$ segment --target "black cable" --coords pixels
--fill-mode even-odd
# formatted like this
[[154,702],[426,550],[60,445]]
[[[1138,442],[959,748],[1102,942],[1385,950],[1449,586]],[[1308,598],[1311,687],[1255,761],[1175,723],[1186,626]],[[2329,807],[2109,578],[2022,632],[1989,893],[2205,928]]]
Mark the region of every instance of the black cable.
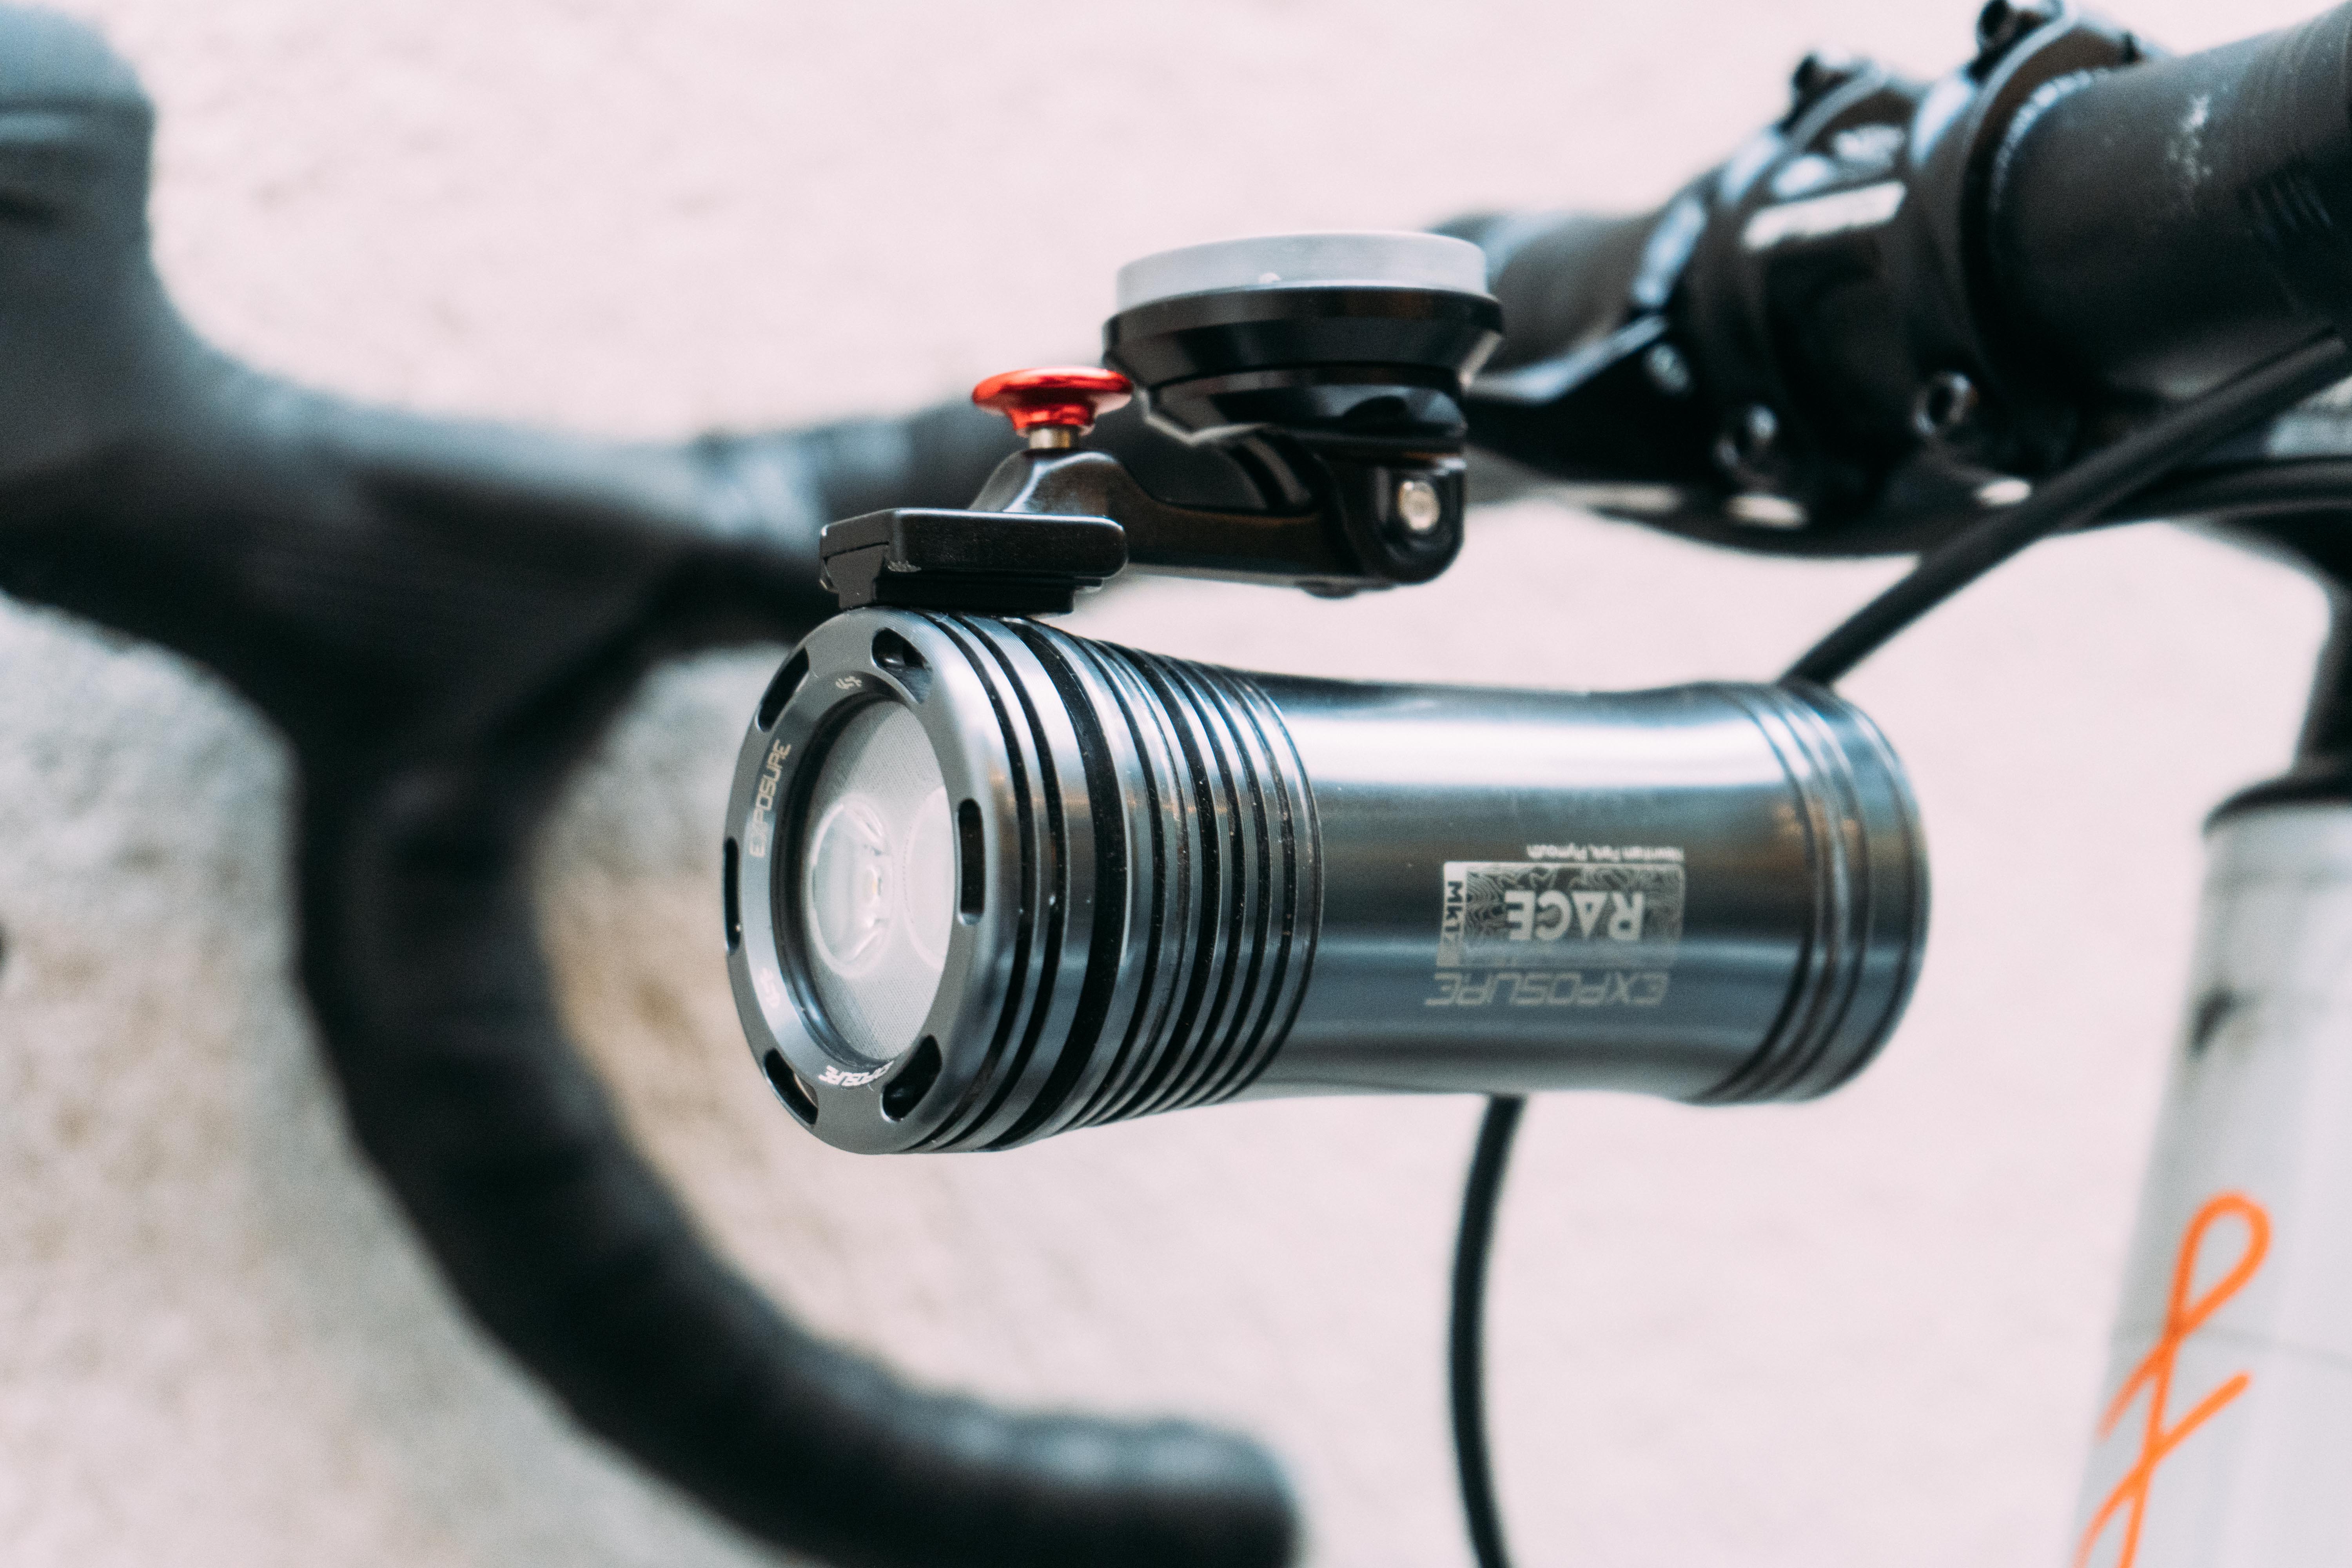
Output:
[[1450,1333],[1450,1396],[1458,1470],[1467,1530],[1479,1568],[1507,1568],[1508,1562],[1493,1480],[1485,1408],[1483,1365],[1483,1324],[1486,1279],[1495,1222],[1511,1146],[1525,1108],[1524,1099],[1499,1097],[1490,1100],[1481,1124],[1466,1184],[1453,1270]]
[[2332,330],[2283,353],[2159,416],[2037,487],[2029,499],[1978,522],[1920,558],[1912,571],[1836,627],[1791,666],[1782,680],[1828,685],[1842,678],[1870,653],[1978,577],[2042,538],[2088,523],[2215,443],[2285,409],[2352,374],[2352,351]]
[[[2027,500],[1975,523],[1919,559],[1912,571],[1836,627],[1791,666],[1781,680],[1829,685],[1952,595],[2038,540],[2095,521],[2214,444],[2286,409],[2352,374],[2352,348],[2332,330],[2282,353],[2158,417],[2039,486]],[[1524,1100],[1498,1096],[1491,1100],[1480,1129],[1465,1188],[1454,1267],[1449,1354],[1454,1434],[1465,1521],[1479,1568],[1510,1568],[1495,1494],[1485,1412],[1483,1325],[1486,1276],[1496,1215]]]

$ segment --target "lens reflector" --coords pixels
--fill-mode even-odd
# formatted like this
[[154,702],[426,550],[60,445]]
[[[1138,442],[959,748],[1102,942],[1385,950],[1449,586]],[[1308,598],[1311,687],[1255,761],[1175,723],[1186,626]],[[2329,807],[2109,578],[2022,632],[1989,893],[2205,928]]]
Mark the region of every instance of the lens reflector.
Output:
[[928,736],[910,710],[893,702],[864,708],[843,727],[824,756],[803,820],[810,826],[803,845],[802,898],[807,970],[824,1016],[845,1044],[866,1058],[894,1058],[913,1045],[936,994],[945,964],[955,897],[954,834],[942,773]]

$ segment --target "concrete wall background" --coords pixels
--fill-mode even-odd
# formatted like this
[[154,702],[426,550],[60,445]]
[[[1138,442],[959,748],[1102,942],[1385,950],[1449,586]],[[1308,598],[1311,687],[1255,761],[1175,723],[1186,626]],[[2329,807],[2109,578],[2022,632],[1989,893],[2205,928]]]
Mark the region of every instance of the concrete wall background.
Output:
[[[335,389],[412,405],[648,436],[906,405],[1091,342],[1118,262],[1164,244],[1272,228],[1406,225],[1481,205],[1625,206],[1654,200],[1776,109],[1787,65],[1815,42],[1874,51],[1926,72],[1959,57],[1971,6],[1657,0],[1646,6],[1262,0],[1071,10],[637,0],[79,1],[140,68],[163,110],[156,220],[163,270],[197,323],[236,353]],[[1715,1113],[1601,1098],[1546,1101],[1532,1113],[1504,1221],[1493,1346],[1504,1496],[1523,1560],[1644,1566],[2057,1562],[2190,930],[2202,811],[2284,759],[2323,616],[2316,592],[2280,570],[2184,533],[2147,530],[2045,547],[1948,610],[1850,684],[1912,765],[1938,859],[1937,933],[1911,1018],[1877,1068],[1822,1106]],[[585,1442],[456,1314],[344,1137],[289,977],[282,751],[257,719],[202,672],[47,614],[0,605],[0,1544],[10,1564],[742,1564],[761,1555]],[[1463,1563],[1442,1414],[1443,1268],[1474,1109],[1468,1102],[1280,1104],[1181,1116],[986,1159],[859,1161],[802,1136],[756,1082],[735,1034],[714,931],[715,847],[725,767],[772,653],[675,668],[648,689],[547,846],[545,900],[572,1016],[646,1142],[725,1246],[800,1312],[929,1376],[1028,1400],[1186,1410],[1249,1425],[1280,1446],[1304,1487],[1320,1565]],[[1078,626],[1180,654],[1326,673],[1608,686],[1767,673],[1892,569],[1758,563],[1530,502],[1484,515],[1461,565],[1438,585],[1350,605],[1164,584],[1107,596]],[[2127,19],[2183,47],[2293,18],[2309,5],[2129,0]]]

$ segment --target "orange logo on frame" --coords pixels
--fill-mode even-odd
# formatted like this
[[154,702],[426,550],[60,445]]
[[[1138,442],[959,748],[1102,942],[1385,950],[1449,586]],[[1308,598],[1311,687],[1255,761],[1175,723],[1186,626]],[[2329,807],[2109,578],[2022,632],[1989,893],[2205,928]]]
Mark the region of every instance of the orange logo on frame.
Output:
[[[2251,1374],[2240,1372],[2207,1395],[2174,1426],[2165,1425],[2177,1357],[2187,1340],[2254,1277],[2267,1252],[2272,1226],[2262,1205],[2241,1194],[2227,1193],[2210,1199],[2191,1219],[2178,1255],[2163,1331],[2156,1344],[2118,1391],[2099,1426],[2101,1439],[2111,1434],[2143,1387],[2149,1390],[2140,1452],[2135,1464],[2104,1502],[2081,1540],[2074,1568],[2084,1568],[2108,1525],[2122,1512],[2126,1518],[2122,1552],[2114,1568],[2133,1568],[2141,1538],[2149,1491],[2157,1469],[2176,1447],[2250,1385]],[[2247,1235],[2245,1248],[2227,1274],[2201,1296],[2189,1300],[2198,1260],[2209,1230],[2225,1216],[2243,1221]]]

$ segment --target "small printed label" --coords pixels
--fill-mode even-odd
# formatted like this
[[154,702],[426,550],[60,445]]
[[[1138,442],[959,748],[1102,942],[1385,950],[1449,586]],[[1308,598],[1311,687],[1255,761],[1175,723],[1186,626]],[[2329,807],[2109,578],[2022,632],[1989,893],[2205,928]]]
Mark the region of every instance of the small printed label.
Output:
[[772,835],[773,812],[783,763],[790,753],[791,745],[779,742],[772,743],[758,784],[753,809],[745,830],[745,854],[753,858],[764,858],[768,853]]
[[1671,977],[1665,971],[1574,970],[1539,972],[1440,970],[1435,973],[1436,992],[1423,1002],[1428,1007],[1483,1007],[1487,1005],[1601,1007],[1614,1005],[1642,1007],[1656,1005],[1664,1000]]
[[1685,870],[1679,863],[1607,861],[1449,862],[1444,864],[1437,967],[1562,968],[1608,962],[1612,951],[1639,945],[1644,967],[1668,965],[1681,932]]
[[1686,875],[1678,847],[1529,844],[1527,852],[1542,859],[1444,863],[1433,1006],[1650,1006],[1664,1001],[1683,922]]
[[1524,850],[1529,861],[1559,861],[1584,864],[1684,864],[1684,850],[1675,846],[1622,846],[1573,843],[1559,844],[1528,844]]

